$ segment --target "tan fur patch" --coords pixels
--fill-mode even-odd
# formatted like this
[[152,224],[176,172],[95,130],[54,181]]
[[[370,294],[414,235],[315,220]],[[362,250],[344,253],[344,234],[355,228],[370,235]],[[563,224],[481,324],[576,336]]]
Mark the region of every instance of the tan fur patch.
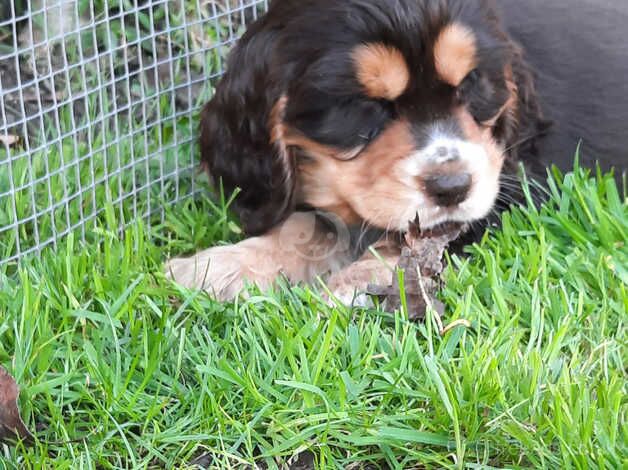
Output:
[[452,23],[444,28],[440,33],[435,43],[434,50],[435,67],[440,78],[447,83],[455,87],[459,86],[467,75],[477,66],[476,57],[477,50],[475,35],[468,27],[458,23]]
[[272,144],[279,146],[282,151],[285,151],[285,142],[283,118],[284,118],[285,110],[288,101],[287,96],[283,95],[275,104],[271,110],[269,122],[270,135]]
[[282,164],[284,184],[288,193],[292,191],[293,184],[295,177],[293,173],[294,166],[287,148],[285,137],[284,115],[288,100],[287,96],[282,95],[271,110],[268,126],[269,126],[271,144],[277,148],[279,158]]
[[391,222],[398,223],[390,220],[390,215],[404,212],[410,202],[406,196],[416,191],[408,191],[408,187],[403,183],[405,175],[398,174],[401,170],[398,163],[416,150],[409,124],[405,121],[400,120],[393,123],[354,160],[343,162],[336,159],[324,158],[316,158],[311,162],[306,162],[299,167],[299,175],[302,201],[322,209],[334,212],[345,220],[353,222],[360,219],[364,219],[380,227],[387,227]]
[[369,97],[378,99],[382,98],[393,101],[403,94],[407,87],[410,79],[410,73],[406,62],[402,54],[398,49],[379,43],[371,43],[359,46],[354,50],[352,55],[357,71],[357,77]]
[[[334,163],[346,162],[353,159],[364,147],[358,147],[348,150],[344,150],[321,144],[307,137],[297,130],[286,125],[283,120],[288,97],[283,96],[275,105],[271,111],[269,121],[270,134],[272,143],[277,146],[281,154],[288,158],[290,147],[296,147],[313,160],[300,165],[298,169],[299,176],[299,182],[297,186],[297,202],[305,203],[337,215],[348,224],[359,223],[361,219],[348,202],[337,194],[335,190],[327,186],[331,184],[334,188],[339,184],[337,180],[341,175],[341,168]],[[343,167],[343,171],[347,168]]]

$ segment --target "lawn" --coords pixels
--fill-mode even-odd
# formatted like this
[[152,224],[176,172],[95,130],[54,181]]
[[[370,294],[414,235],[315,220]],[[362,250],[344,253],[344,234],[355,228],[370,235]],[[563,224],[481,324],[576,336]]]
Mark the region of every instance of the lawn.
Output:
[[213,202],[204,195],[167,208],[164,220],[148,228],[137,220],[120,237],[118,213],[111,205],[85,243],[71,237],[57,248],[0,269],[0,361],[21,384],[20,404],[25,420],[38,437],[35,446],[0,446],[0,468],[188,468],[195,460],[210,468],[277,468],[299,454],[314,458],[317,468],[381,468],[624,468],[628,462],[626,412],[626,313],[628,309],[628,206],[611,176],[576,172],[551,179],[551,199],[542,207],[516,208],[504,215],[502,228],[493,230],[463,258],[450,259],[441,296],[447,307],[445,321],[468,319],[473,327],[460,326],[440,337],[432,321],[420,325],[407,321],[405,313],[328,307],[314,290],[303,287],[260,293],[236,304],[219,304],[203,293],[187,291],[166,280],[161,272],[164,258],[237,237],[224,200]]
[[[90,76],[81,120],[71,99],[59,107],[55,122],[44,121],[47,134],[33,137],[30,154],[24,148],[0,149],[0,259],[13,259],[0,265],[0,362],[19,382],[21,414],[36,437],[34,445],[0,443],[0,468],[108,469],[177,468],[285,468],[297,461],[313,461],[316,468],[605,469],[628,468],[627,382],[628,358],[628,199],[613,177],[577,168],[565,176],[552,172],[546,204],[514,208],[463,257],[449,257],[440,298],[446,304],[445,323],[467,320],[441,336],[430,314],[425,325],[407,321],[407,313],[328,306],[315,288],[285,286],[273,292],[256,292],[246,301],[221,305],[203,293],[184,290],[163,276],[163,263],[167,258],[240,238],[238,224],[228,211],[230,197],[211,197],[204,177],[194,175],[197,109],[211,94],[213,82],[200,77],[199,92],[181,113],[169,87],[159,92],[148,85],[127,92],[131,105],[123,120],[103,107],[121,97],[114,89],[96,88],[102,77]],[[111,27],[119,27],[129,44],[150,55],[151,17],[138,16],[137,34],[120,18],[94,26],[94,40],[121,57],[112,73],[129,78],[122,46],[107,44]],[[215,76],[232,26],[209,22],[217,47],[200,54],[203,64],[189,64],[181,45],[175,68],[184,75],[186,64]],[[186,45],[185,29],[174,29],[175,40]],[[171,24],[180,25],[181,13],[173,10]],[[40,254],[31,250],[49,242]],[[190,196],[173,205],[163,202]],[[58,233],[70,233],[58,243]]]

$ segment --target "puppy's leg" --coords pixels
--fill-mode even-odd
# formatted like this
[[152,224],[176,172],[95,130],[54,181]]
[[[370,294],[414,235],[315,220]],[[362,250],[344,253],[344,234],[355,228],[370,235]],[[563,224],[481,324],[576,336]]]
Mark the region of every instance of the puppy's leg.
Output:
[[370,300],[366,292],[369,284],[388,285],[392,282],[392,275],[401,255],[401,248],[397,242],[384,239],[371,246],[377,255],[376,257],[371,250],[367,250],[361,258],[338,272],[331,275],[327,281],[327,285],[334,297],[345,305],[366,307],[370,305]]
[[325,216],[323,220],[313,212],[300,212],[294,214],[284,222],[265,235],[248,239],[236,244],[216,247],[205,250],[189,258],[174,258],[166,264],[166,273],[175,281],[188,288],[206,290],[220,300],[230,300],[237,296],[247,282],[255,284],[262,289],[269,288],[282,274],[291,282],[310,282],[317,276],[341,269],[350,262],[350,242],[348,232],[340,221],[331,223],[331,216]]

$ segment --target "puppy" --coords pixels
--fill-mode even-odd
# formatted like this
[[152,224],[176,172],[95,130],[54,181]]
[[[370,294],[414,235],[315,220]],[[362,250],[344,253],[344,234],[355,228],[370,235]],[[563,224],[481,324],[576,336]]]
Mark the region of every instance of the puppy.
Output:
[[[237,244],[212,248],[189,259],[171,259],[165,270],[184,286],[208,290],[221,300],[233,299],[248,281],[265,289],[282,276],[293,282],[309,282],[320,276],[336,272],[358,259],[366,246],[387,232],[404,232],[417,213],[424,229],[453,221],[483,228],[499,210],[520,199],[518,164],[523,163],[529,177],[543,177],[549,163],[569,171],[579,143],[581,164],[625,171],[628,148],[628,3],[608,0],[524,0],[275,0],[264,17],[252,24],[231,53],[226,72],[201,116],[201,161],[217,184],[220,180],[227,192],[241,189],[234,207],[249,238]],[[387,251],[387,257],[392,263],[397,253]]]

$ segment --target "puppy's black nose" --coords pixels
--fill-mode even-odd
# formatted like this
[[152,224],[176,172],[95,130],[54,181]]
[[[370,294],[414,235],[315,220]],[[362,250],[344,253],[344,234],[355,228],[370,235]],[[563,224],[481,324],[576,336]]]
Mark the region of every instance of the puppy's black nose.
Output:
[[457,173],[451,174],[436,175],[424,178],[424,184],[427,192],[435,201],[439,206],[448,207],[456,205],[464,201],[468,194],[471,187],[472,179],[470,173]]

